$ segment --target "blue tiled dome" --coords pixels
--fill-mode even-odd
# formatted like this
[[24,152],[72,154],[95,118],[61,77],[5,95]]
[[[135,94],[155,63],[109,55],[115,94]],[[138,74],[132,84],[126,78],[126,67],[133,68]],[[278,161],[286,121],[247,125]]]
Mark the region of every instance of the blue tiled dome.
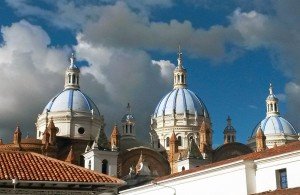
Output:
[[282,117],[278,115],[274,115],[276,116],[271,116],[267,117],[260,122],[258,124],[254,129],[252,133],[251,137],[255,137],[257,131],[259,127],[260,125],[265,135],[273,135],[277,134],[292,135],[296,135],[298,134],[296,130],[294,128],[287,120]]
[[165,96],[162,99],[157,106],[154,113],[154,117],[160,117],[158,116],[173,114],[173,109],[175,112],[175,114],[184,114],[185,112],[188,114],[195,114],[203,116],[210,117],[209,116],[208,112],[204,104],[200,98],[198,98],[196,94],[189,90],[185,88],[177,88],[179,89],[174,89],[169,93]]
[[97,107],[94,103],[87,95],[83,93],[78,89],[66,89],[54,97],[53,97],[44,109],[45,113],[48,109],[48,112],[63,111],[67,111],[71,109],[74,111],[85,112],[89,112],[89,113],[93,112],[96,115],[100,115],[99,111]]

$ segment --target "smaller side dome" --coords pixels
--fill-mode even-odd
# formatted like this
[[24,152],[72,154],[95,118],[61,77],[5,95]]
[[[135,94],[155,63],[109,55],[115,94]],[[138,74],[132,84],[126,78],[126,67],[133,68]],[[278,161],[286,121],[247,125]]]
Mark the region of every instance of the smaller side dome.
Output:
[[297,131],[294,128],[287,120],[280,116],[269,116],[271,117],[267,117],[257,124],[257,125],[254,129],[251,135],[251,137],[255,137],[256,136],[256,132],[259,130],[260,126],[265,135],[283,134],[286,135],[298,135]]

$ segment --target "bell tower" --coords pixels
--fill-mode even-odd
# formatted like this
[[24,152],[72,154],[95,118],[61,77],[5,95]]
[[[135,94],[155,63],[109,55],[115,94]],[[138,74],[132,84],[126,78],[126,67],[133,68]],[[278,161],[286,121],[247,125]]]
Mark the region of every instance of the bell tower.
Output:
[[128,139],[134,139],[136,138],[135,129],[135,119],[132,114],[131,111],[131,106],[128,102],[127,107],[127,114],[124,115],[121,121],[122,123],[122,132],[121,137],[122,141],[124,139],[130,138]]
[[228,143],[232,143],[236,141],[236,131],[233,127],[232,125],[230,116],[228,116],[227,121],[227,125],[224,130],[223,135],[224,133],[224,144]]

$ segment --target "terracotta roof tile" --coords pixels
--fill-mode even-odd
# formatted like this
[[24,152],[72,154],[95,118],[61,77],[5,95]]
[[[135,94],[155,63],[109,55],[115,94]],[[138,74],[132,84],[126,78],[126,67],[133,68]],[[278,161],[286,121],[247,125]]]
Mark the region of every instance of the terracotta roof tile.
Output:
[[180,176],[185,175],[199,171],[223,165],[241,160],[256,160],[264,158],[266,158],[282,154],[298,150],[300,150],[300,141],[296,141],[296,142],[291,143],[280,146],[262,151],[258,152],[248,153],[250,154],[242,155],[237,157],[224,160],[209,164],[204,165],[188,170],[161,177],[158,178],[153,181],[154,182],[162,181],[170,178],[174,178]]
[[10,180],[15,179],[27,181],[45,181],[68,182],[77,182],[98,183],[103,183],[119,185],[123,185],[125,181],[103,174],[99,173],[68,163],[48,157],[36,153],[26,152],[4,151],[0,151],[0,180]]

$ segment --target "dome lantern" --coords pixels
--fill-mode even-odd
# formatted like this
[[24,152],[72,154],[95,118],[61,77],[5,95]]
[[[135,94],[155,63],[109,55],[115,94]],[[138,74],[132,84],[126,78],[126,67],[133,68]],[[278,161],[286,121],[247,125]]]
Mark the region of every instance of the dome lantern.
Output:
[[186,83],[186,78],[187,74],[186,70],[183,66],[182,54],[180,46],[178,48],[178,60],[177,58],[178,64],[174,71],[174,89],[182,88],[186,88],[187,84]]
[[135,119],[132,114],[131,111],[131,107],[129,103],[127,105],[127,112],[123,117],[121,123],[122,121],[122,134],[121,139],[123,139],[130,138],[135,139]]
[[235,142],[236,138],[236,131],[232,125],[231,119],[230,116],[228,116],[227,121],[227,125],[224,130],[223,132],[224,136],[224,144],[229,143]]
[[270,116],[278,116],[280,114],[279,111],[278,102],[278,98],[274,95],[273,90],[272,84],[270,82],[269,93],[269,94],[266,100],[267,114],[266,112],[267,117]]
[[79,83],[79,76],[80,72],[79,68],[75,65],[76,60],[75,55],[73,52],[72,55],[70,58],[70,65],[67,69],[65,75],[65,89],[78,89],[80,88]]

